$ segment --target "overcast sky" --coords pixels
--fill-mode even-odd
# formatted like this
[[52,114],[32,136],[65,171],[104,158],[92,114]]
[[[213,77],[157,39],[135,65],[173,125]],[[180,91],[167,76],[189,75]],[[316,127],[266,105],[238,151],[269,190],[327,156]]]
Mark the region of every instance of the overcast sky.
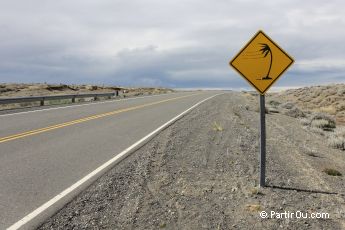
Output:
[[38,82],[80,84],[101,84],[135,86],[157,86],[190,88],[195,87],[242,88],[249,85],[227,64],[255,33],[260,29],[267,34],[295,59],[295,63],[278,81],[274,86],[285,87],[345,82],[345,1],[341,0],[288,0],[284,1],[274,0],[266,1],[234,0],[59,0],[0,0],[0,82]]

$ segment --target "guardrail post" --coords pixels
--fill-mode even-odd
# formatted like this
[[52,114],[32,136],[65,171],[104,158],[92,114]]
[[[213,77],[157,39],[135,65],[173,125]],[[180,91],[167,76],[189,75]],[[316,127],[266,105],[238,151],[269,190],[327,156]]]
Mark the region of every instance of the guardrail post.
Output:
[[46,98],[42,98],[40,101],[40,106],[44,106],[44,99]]

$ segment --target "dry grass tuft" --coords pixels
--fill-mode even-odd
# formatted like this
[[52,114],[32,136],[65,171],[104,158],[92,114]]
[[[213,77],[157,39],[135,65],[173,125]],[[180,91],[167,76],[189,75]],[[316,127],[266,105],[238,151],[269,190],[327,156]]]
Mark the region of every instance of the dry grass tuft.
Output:
[[324,113],[327,113],[332,115],[336,115],[337,111],[337,109],[333,106],[328,106],[326,107],[322,107],[319,109],[314,110],[317,111]]
[[260,188],[256,187],[250,189],[250,194],[253,195],[263,195],[263,194],[260,190]]
[[342,176],[342,174],[337,170],[329,168],[326,168],[322,171],[324,172],[328,175],[333,176]]
[[221,125],[216,122],[214,122],[214,125],[213,130],[218,131],[223,131],[223,129]]
[[328,138],[328,145],[333,148],[338,149],[345,150],[345,138],[343,137],[332,135]]
[[310,131],[317,134],[321,136],[325,136],[325,133],[323,129],[316,127],[312,127],[311,126]]
[[261,205],[257,204],[250,204],[246,205],[246,210],[247,210],[251,212],[255,212],[263,210],[262,209]]

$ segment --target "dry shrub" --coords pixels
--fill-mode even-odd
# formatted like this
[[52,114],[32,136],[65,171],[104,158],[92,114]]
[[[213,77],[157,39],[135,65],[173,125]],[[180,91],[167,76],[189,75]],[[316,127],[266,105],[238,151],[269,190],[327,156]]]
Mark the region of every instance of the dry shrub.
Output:
[[308,118],[302,118],[298,120],[300,121],[300,123],[304,126],[310,126],[311,122]]
[[327,168],[322,171],[329,175],[334,176],[342,176],[342,174],[337,170],[329,168]]
[[312,132],[322,136],[325,136],[324,130],[320,128],[316,127],[311,127],[310,130]]
[[324,129],[324,128],[329,126],[329,121],[322,119],[318,120],[313,120],[311,123],[311,127],[314,127]]
[[338,149],[345,150],[345,138],[343,137],[341,137],[333,135],[328,138],[328,145],[333,148]]
[[335,128],[336,126],[335,119],[332,117],[328,115],[320,113],[316,113],[318,114],[313,115],[311,119],[311,126],[314,127],[321,128],[324,130],[331,130]]
[[273,100],[270,100],[268,104],[272,106],[273,108],[277,108],[281,103],[277,101]]
[[345,111],[345,102],[340,102],[340,103],[336,105],[337,112],[338,111]]
[[291,109],[296,105],[292,104],[294,103],[289,102],[281,104],[281,107],[287,109]]
[[279,113],[279,110],[274,107],[266,107],[266,109],[268,112],[269,113]]
[[345,126],[341,126],[341,127],[336,128],[334,132],[336,136],[345,138]]
[[293,108],[285,110],[283,113],[288,116],[296,118],[301,117],[305,117],[305,115],[299,108],[295,107],[293,107]]
[[328,95],[336,95],[337,93],[337,89],[331,88],[328,90]]
[[341,96],[344,95],[345,95],[345,90],[343,87],[342,89],[338,89],[337,95]]
[[311,151],[306,152],[307,155],[313,157],[319,157],[316,151],[315,150],[311,150]]
[[[256,112],[260,112],[260,107],[261,106],[257,105],[254,110]],[[265,114],[268,114],[269,113],[269,109],[265,106]]]

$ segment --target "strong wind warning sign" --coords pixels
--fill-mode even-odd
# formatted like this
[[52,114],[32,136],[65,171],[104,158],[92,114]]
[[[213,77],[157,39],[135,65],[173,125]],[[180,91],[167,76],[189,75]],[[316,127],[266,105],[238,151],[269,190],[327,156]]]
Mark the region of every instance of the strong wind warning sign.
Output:
[[260,94],[264,94],[273,84],[292,64],[295,61],[271,39],[262,31],[258,31],[254,36],[230,62],[230,65],[248,81],[253,87],[257,89]]

